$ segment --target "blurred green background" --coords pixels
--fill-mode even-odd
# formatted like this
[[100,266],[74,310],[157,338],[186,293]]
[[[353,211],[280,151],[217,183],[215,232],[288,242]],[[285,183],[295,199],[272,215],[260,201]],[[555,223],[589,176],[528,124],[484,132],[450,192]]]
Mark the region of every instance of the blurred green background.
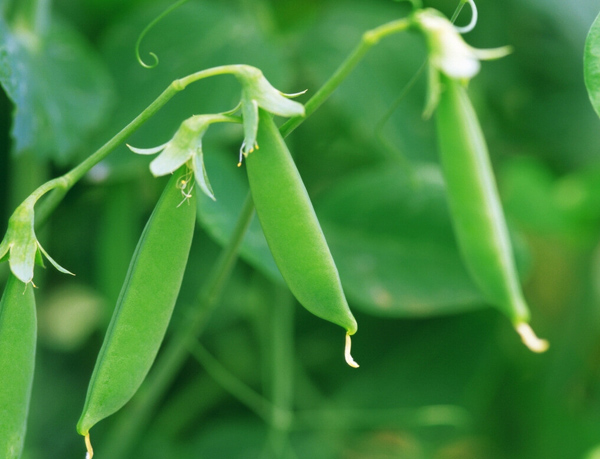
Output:
[[[462,458],[599,458],[600,446],[600,123],[589,103],[582,76],[583,44],[600,4],[591,0],[478,0],[479,24],[465,39],[478,49],[512,45],[515,52],[500,61],[486,62],[468,89],[486,134],[536,331],[552,343],[549,352],[535,356],[522,345],[507,319],[484,303],[461,263],[453,237],[437,157],[434,123],[423,119],[425,77],[397,104],[398,95],[426,59],[423,38],[412,32],[387,38],[371,51],[335,94],[288,139],[337,263],[359,330],[353,341],[353,355],[362,367],[353,371],[343,362],[343,330],[308,314],[290,298],[269,255],[257,221],[253,223],[228,286],[199,339],[216,361],[199,352],[191,355],[150,416],[141,419],[128,407],[95,427],[91,435],[99,457],[118,459],[115,448],[140,458]],[[161,63],[151,71],[138,65],[133,48],[141,30],[172,2],[102,0],[14,1],[0,3],[0,78],[6,91],[0,97],[0,231],[4,232],[11,212],[37,185],[68,170],[114,135],[176,78],[212,66],[239,62],[258,66],[275,87],[287,93],[308,90],[301,103],[313,95],[358,42],[363,31],[408,14],[410,4],[385,0],[192,0],[159,22],[141,43],[142,58],[155,51]],[[57,262],[77,274],[74,279],[51,270],[36,269],[40,339],[24,459],[83,458],[83,440],[75,432],[92,368],[134,247],[164,182],[150,177],[147,162],[122,146],[73,189],[38,236]],[[236,166],[242,130],[237,126],[215,127],[205,138],[205,157],[218,202],[201,199],[198,229],[168,342],[199,306],[195,300],[230,233],[247,190],[244,171]],[[166,143],[182,120],[190,115],[232,109],[240,95],[234,78],[222,77],[197,83],[179,95],[127,141],[140,148]],[[262,419],[264,405],[256,394],[281,404],[279,422]],[[458,1],[424,1],[450,16]],[[118,436],[134,423],[140,435]],[[466,7],[457,22],[466,23],[470,16]],[[0,282],[6,278],[7,264],[0,265]],[[38,6],[36,22],[28,6]]]

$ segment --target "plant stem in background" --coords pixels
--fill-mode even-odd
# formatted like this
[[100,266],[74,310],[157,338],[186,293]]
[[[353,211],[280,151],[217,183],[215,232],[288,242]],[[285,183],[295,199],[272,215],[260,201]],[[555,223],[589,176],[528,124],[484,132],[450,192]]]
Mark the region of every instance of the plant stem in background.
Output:
[[287,288],[276,286],[276,300],[271,302],[270,319],[270,366],[271,392],[270,396],[271,404],[270,428],[268,442],[270,452],[266,457],[287,457],[285,454],[289,447],[288,435],[293,422],[294,365],[294,311],[295,303],[291,294]]

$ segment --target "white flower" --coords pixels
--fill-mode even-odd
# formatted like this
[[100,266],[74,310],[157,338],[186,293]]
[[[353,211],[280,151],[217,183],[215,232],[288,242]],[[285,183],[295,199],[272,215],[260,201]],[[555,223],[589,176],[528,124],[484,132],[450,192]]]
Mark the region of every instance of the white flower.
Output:
[[194,172],[196,182],[207,196],[215,200],[214,194],[210,185],[204,164],[202,146],[202,139],[209,126],[214,123],[223,122],[239,122],[238,118],[222,114],[209,114],[192,116],[184,121],[170,141],[157,147],[146,149],[137,148],[127,145],[129,149],[135,153],[147,155],[162,153],[150,163],[150,172],[157,177],[172,173],[185,164]]
[[35,200],[31,199],[27,199],[18,207],[10,218],[7,232],[4,238],[0,244],[0,262],[8,259],[11,271],[18,279],[27,284],[33,280],[34,270],[34,266],[36,263],[43,266],[42,254],[46,257],[55,268],[61,272],[68,274],[73,274],[62,267],[46,252],[37,239],[34,228],[34,210]]
[[502,58],[511,52],[510,47],[505,47],[490,49],[477,49],[470,46],[465,42],[459,32],[449,20],[433,9],[425,9],[415,14],[413,18],[425,34],[429,49],[429,56],[430,62],[433,67],[447,76],[454,79],[470,79],[478,73],[480,68],[480,60],[488,60]]
[[261,108],[273,114],[286,117],[299,116],[304,116],[305,112],[303,105],[297,102],[288,99],[287,97],[292,97],[299,94],[285,94],[279,91],[271,85],[258,68],[244,65],[239,65],[234,74],[242,86],[241,109],[243,118],[244,136],[244,141],[242,145],[242,152],[245,156],[258,147],[256,140],[258,125],[258,109]]

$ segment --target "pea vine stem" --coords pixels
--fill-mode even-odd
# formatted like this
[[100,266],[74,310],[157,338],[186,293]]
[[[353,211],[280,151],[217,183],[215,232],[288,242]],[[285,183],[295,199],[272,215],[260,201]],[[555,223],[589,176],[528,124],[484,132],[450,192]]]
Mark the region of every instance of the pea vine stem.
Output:
[[293,423],[294,364],[294,302],[290,291],[286,288],[275,286],[276,301],[271,302],[272,306],[270,310],[270,343],[269,348],[271,352],[270,365],[271,392],[270,397],[271,403],[270,430],[268,439],[270,452],[267,457],[289,457],[285,454],[289,444],[289,432]]
[[376,28],[363,33],[360,41],[357,45],[329,79],[310,99],[305,105],[305,117],[298,116],[291,118],[281,126],[280,131],[284,139],[303,122],[307,118],[315,112],[331,95],[346,78],[363,58],[369,50],[385,37],[406,30],[411,24],[408,19],[403,18],[382,25]]

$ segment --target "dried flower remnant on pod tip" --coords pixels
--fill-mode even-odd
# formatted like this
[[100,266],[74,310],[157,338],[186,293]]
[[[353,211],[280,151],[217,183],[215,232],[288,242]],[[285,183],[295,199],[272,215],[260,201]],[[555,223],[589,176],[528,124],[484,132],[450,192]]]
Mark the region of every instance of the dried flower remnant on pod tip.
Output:
[[86,459],[92,459],[94,454],[90,439],[90,437],[89,433],[85,435],[85,443],[87,451],[86,454]]
[[358,368],[359,364],[355,361],[351,355],[351,337],[349,333],[346,333],[345,346],[345,357],[346,363],[350,366],[354,368]]
[[549,344],[547,340],[541,339],[537,337],[537,336],[529,324],[524,322],[516,325],[516,330],[519,334],[524,344],[532,351],[538,353],[545,352],[549,348]]

